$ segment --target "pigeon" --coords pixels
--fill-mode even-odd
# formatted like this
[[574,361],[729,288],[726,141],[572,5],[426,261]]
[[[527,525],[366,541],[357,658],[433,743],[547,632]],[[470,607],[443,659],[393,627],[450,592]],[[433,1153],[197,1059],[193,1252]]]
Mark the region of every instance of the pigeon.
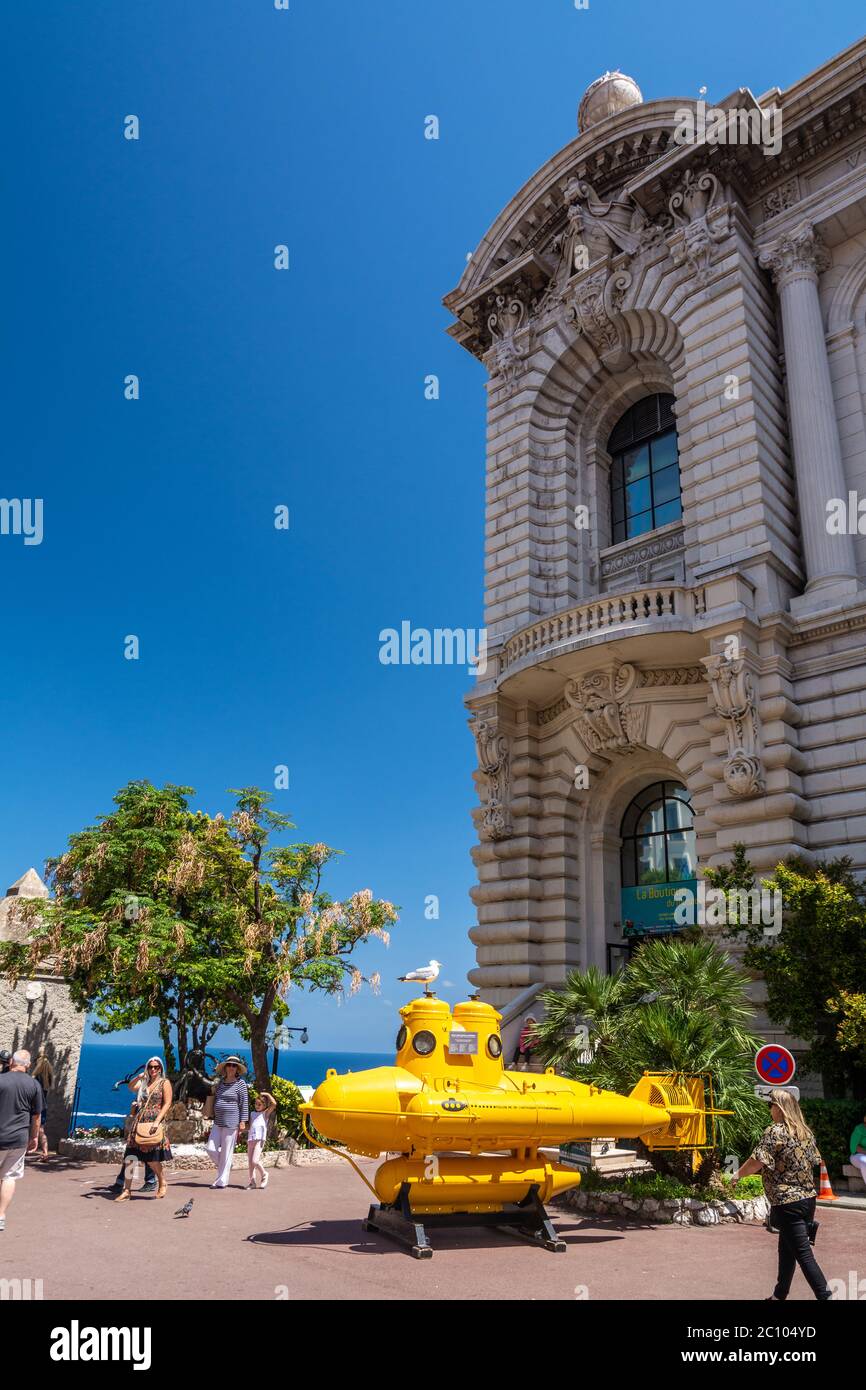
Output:
[[403,976],[398,978],[400,982],[419,982],[425,985],[425,993],[429,993],[429,986],[436,981],[442,964],[435,960],[431,960],[428,965],[407,973]]
[[188,1202],[184,1204],[181,1208],[174,1213],[175,1217],[189,1217],[194,1203],[194,1198],[190,1198]]

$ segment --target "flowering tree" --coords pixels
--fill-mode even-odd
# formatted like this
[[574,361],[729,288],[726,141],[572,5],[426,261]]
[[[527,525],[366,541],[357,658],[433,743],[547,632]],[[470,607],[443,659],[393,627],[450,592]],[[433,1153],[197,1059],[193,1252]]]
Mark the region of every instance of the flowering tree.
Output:
[[253,787],[235,791],[236,807],[229,819],[189,810],[190,788],[133,782],[117,793],[114,812],[70,838],[68,851],[47,865],[54,900],[26,899],[18,909],[28,930],[26,941],[0,945],[0,972],[11,979],[50,968],[69,979],[75,1004],[94,1013],[96,1028],[107,1033],[156,1016],[171,1067],[173,1040],[181,1065],[189,1048],[203,1048],[221,1022],[235,1025],[250,1042],[257,1086],[268,1087],[267,1036],[269,1025],[282,1023],[289,1013],[288,994],[293,985],[335,993],[360,988],[365,979],[350,957],[358,944],[373,937],[388,942],[388,927],[398,919],[395,907],[362,889],[339,903],[321,887],[323,870],[338,852],[321,843],[271,847],[272,837],[292,827],[289,819],[269,809],[270,794]]

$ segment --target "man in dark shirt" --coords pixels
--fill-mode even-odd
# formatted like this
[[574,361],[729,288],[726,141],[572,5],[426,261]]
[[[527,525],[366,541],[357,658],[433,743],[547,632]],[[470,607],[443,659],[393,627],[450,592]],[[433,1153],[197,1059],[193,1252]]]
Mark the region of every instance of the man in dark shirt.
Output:
[[0,1076],[0,1233],[5,1229],[5,1215],[14,1194],[16,1182],[23,1176],[25,1153],[36,1151],[42,1104],[41,1090],[37,1081],[27,1074],[31,1059],[29,1051],[21,1050],[13,1054],[8,1071]]

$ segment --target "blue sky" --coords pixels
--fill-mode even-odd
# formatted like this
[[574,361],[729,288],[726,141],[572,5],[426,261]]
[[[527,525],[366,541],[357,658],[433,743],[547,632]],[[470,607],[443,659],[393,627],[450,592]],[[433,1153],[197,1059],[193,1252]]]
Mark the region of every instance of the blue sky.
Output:
[[[3,886],[63,847],[68,834],[110,809],[113,791],[132,777],[192,784],[204,809],[229,809],[228,786],[272,783],[275,764],[289,765],[290,788],[276,796],[304,839],[324,840],[346,851],[330,882],[337,896],[365,885],[403,907],[390,950],[363,949],[359,963],[384,975],[381,998],[365,992],[342,1006],[314,997],[296,1000],[293,1021],[310,1025],[312,1047],[390,1049],[396,1008],[410,996],[393,978],[434,955],[445,963],[443,996],[461,998],[474,955],[468,940],[473,749],[461,701],[470,680],[461,668],[382,666],[377,634],[388,626],[477,627],[482,621],[484,370],[446,337],[442,303],[492,219],[534,170],[574,136],[576,104],[591,79],[617,65],[635,77],[647,98],[787,86],[859,37],[861,5],[747,4],[688,10],[670,0],[594,0],[580,12],[570,0],[296,1],[283,13],[269,0],[208,0],[204,3],[47,0],[6,13],[5,293],[3,497],[44,498],[43,544],[0,535],[4,670],[0,693],[3,740],[0,865]],[[273,269],[273,246],[290,246],[291,270]],[[123,400],[127,373],[141,377],[141,400]],[[424,400],[426,374],[441,377],[441,399]],[[290,507],[290,531],[274,530],[273,508]],[[140,637],[140,660],[123,659],[126,634]],[[126,115],[140,117],[140,140],[122,138]],[[439,142],[422,138],[427,115],[440,117]],[[440,896],[439,922],[423,918],[428,894]]]

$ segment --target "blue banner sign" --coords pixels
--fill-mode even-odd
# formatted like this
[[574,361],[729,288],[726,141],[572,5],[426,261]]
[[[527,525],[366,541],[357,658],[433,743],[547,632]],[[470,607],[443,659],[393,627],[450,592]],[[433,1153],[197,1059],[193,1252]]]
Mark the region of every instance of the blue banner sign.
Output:
[[626,888],[621,890],[621,918],[623,926],[623,935],[627,937],[648,934],[660,934],[679,931],[683,928],[673,919],[676,906],[675,894],[678,890],[687,889],[695,896],[697,889],[697,879],[686,879],[678,882],[649,884]]

